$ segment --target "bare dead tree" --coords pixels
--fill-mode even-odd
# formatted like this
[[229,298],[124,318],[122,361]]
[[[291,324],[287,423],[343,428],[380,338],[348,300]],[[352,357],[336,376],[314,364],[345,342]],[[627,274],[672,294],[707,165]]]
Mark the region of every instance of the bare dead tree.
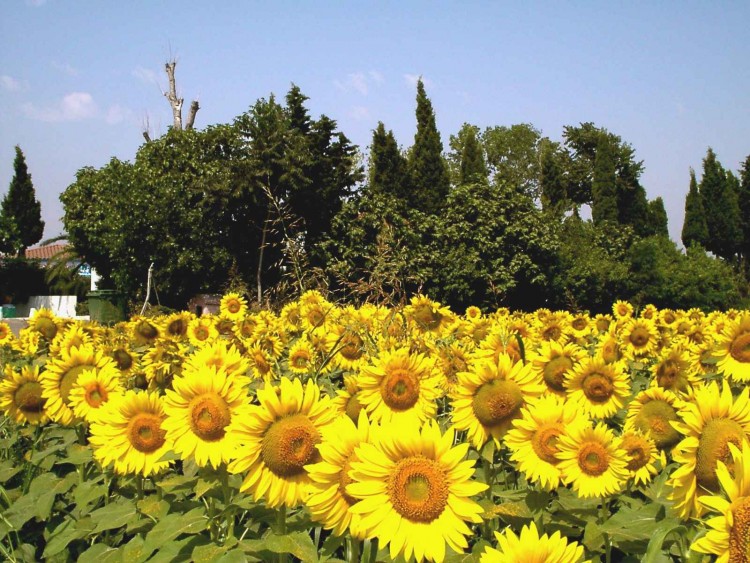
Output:
[[[193,129],[197,113],[200,108],[198,100],[192,100],[186,121],[183,128],[182,109],[184,102],[184,98],[178,96],[175,75],[176,60],[172,59],[165,63],[165,70],[168,80],[168,89],[162,92],[170,105],[173,116],[173,128],[179,130],[185,129],[188,130]],[[146,121],[142,130],[142,135],[147,142],[151,140],[148,121]]]
[[195,119],[197,113],[200,108],[199,104],[197,100],[193,100],[191,103],[189,112],[185,127],[188,130],[193,129]]

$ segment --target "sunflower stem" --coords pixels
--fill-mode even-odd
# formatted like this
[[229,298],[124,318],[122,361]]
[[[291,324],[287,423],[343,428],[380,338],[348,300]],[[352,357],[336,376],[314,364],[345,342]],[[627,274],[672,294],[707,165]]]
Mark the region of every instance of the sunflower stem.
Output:
[[[286,505],[283,505],[277,509],[276,530],[276,534],[281,536],[286,535]],[[280,553],[278,556],[278,563],[287,563],[287,555],[284,553]]]
[[137,497],[137,500],[142,500],[143,498],[143,485],[144,477],[140,474],[136,476],[135,481]]
[[234,514],[227,510],[232,501],[232,492],[230,486],[229,487],[228,474],[226,464],[222,464],[219,473],[222,488],[225,512],[227,519],[227,525],[226,540],[227,540],[234,535],[234,531],[235,519]]
[[347,538],[347,559],[348,563],[360,563],[360,541],[350,535]]
[[[602,503],[600,511],[600,525],[605,523],[609,519],[610,514],[609,499],[602,499]],[[612,551],[612,544],[608,533],[604,533],[605,553],[605,563],[611,563]]]

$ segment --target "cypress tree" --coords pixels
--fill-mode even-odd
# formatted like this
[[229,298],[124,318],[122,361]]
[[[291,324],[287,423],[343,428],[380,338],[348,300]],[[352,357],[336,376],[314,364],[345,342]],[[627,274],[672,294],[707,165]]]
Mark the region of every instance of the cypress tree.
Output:
[[401,154],[394,135],[390,129],[387,133],[383,123],[379,122],[377,127],[373,132],[373,137],[370,149],[369,170],[369,187],[374,192],[393,197],[404,199],[408,197],[408,184],[407,161]]
[[44,230],[44,223],[41,219],[41,203],[36,199],[35,192],[23,153],[19,146],[15,147],[16,155],[14,161],[14,175],[10,184],[9,189],[0,206],[0,224],[5,224],[10,239],[5,246],[17,250],[19,257],[24,254],[25,249],[41,240]]
[[435,117],[431,102],[426,94],[423,82],[420,78],[417,84],[416,110],[417,128],[414,144],[410,153],[409,164],[409,173],[411,182],[411,191],[409,201],[412,207],[427,213],[437,213],[443,205],[448,194],[450,186],[448,171],[442,155],[443,147],[435,121]]
[[742,228],[742,243],[740,251],[746,261],[750,258],[750,154],[745,160],[740,171],[740,184],[738,192],[738,196],[740,212],[740,221]]
[[618,223],[618,203],[616,182],[617,180],[612,145],[608,137],[602,133],[597,144],[593,173],[592,192],[592,218],[595,224],[606,222]]
[[461,155],[460,168],[460,184],[476,183],[487,179],[487,168],[485,162],[483,151],[477,139],[474,127],[468,129]]
[[683,245],[687,248],[695,244],[705,248],[708,240],[708,231],[702,195],[699,190],[694,170],[690,168],[690,184],[685,204],[685,214],[681,238]]
[[563,168],[560,163],[557,148],[553,143],[545,143],[541,150],[540,183],[541,193],[540,197],[543,209],[552,211],[557,215],[562,216],[566,208],[570,203],[567,197],[567,192]]
[[706,223],[709,235],[706,242],[706,248],[718,256],[729,260],[738,252],[741,241],[740,212],[738,198],[732,181],[716,158],[715,154],[710,147],[703,161],[703,175],[699,188],[706,216]]
[[663,200],[660,196],[647,203],[648,207],[644,235],[652,235],[669,237],[668,228],[668,219]]

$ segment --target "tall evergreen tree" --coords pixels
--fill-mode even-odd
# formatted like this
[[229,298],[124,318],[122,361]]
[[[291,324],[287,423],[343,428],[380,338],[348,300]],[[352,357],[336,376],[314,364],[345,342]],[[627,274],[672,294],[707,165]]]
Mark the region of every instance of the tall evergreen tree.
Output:
[[663,200],[660,196],[648,202],[648,208],[646,216],[644,235],[654,235],[668,237],[668,217],[665,209]]
[[407,161],[400,151],[394,135],[391,130],[386,131],[384,124],[380,122],[374,131],[371,145],[368,171],[369,189],[376,193],[406,201],[409,193],[408,184],[408,178]]
[[740,183],[738,192],[738,196],[740,211],[740,221],[742,228],[742,243],[740,252],[744,258],[747,266],[750,259],[750,154],[745,160],[740,171]]
[[409,198],[411,206],[421,211],[429,213],[437,213],[444,204],[450,188],[449,176],[446,164],[443,159],[443,146],[436,126],[434,113],[431,102],[426,94],[423,82],[420,78],[417,84],[416,110],[417,130],[415,136],[415,141],[409,156],[409,170],[412,190]]
[[708,242],[708,231],[702,195],[699,191],[698,184],[696,178],[695,172],[691,167],[690,172],[690,183],[688,192],[685,203],[685,214],[681,238],[684,246],[688,248],[692,245],[698,245],[705,249]]
[[23,255],[25,249],[41,240],[44,230],[44,223],[41,219],[41,203],[36,199],[35,192],[23,153],[20,147],[16,145],[15,149],[16,155],[14,161],[14,175],[10,184],[9,189],[0,206],[0,215],[3,219],[3,223],[16,225],[7,229],[12,239],[15,238],[11,246],[17,250],[19,256]]
[[731,180],[717,159],[713,150],[709,148],[703,162],[703,174],[699,188],[706,216],[706,223],[709,235],[707,241],[706,248],[717,256],[727,259],[732,259],[739,250],[741,239],[740,212],[737,195]]
[[466,184],[486,181],[487,177],[487,169],[482,148],[477,139],[474,128],[469,128],[464,144],[461,155],[460,170],[460,184]]
[[543,209],[550,210],[558,216],[562,216],[565,210],[569,205],[564,170],[560,161],[563,153],[559,149],[559,144],[547,141],[542,146],[540,150],[541,157],[540,170],[540,197]]
[[618,223],[618,203],[616,183],[616,171],[611,141],[607,136],[602,134],[597,145],[594,165],[592,187],[592,218],[595,224],[606,222]]

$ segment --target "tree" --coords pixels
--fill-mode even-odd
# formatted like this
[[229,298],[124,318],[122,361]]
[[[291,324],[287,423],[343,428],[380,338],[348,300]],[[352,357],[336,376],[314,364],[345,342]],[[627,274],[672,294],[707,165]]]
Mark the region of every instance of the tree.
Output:
[[685,214],[681,238],[683,245],[687,248],[695,244],[705,249],[708,242],[708,230],[702,195],[699,191],[698,184],[696,178],[695,172],[691,167],[690,172],[690,183],[688,192],[685,203]]
[[483,150],[478,141],[475,132],[473,128],[469,128],[466,137],[461,154],[460,171],[460,180],[461,184],[466,184],[474,182],[485,182],[487,179],[487,170],[484,158]]
[[703,173],[699,188],[704,208],[709,236],[706,240],[706,248],[717,256],[730,260],[734,257],[739,250],[741,242],[740,211],[736,193],[731,180],[717,159],[713,150],[708,148],[706,156],[703,160]]
[[646,227],[646,233],[648,237],[654,235],[658,236],[669,237],[668,228],[668,217],[665,209],[663,200],[660,196],[648,202],[648,209]]
[[750,154],[744,161],[740,173],[740,183],[738,193],[738,198],[740,209],[740,221],[742,228],[742,239],[741,252],[747,267],[750,256]]
[[567,184],[563,162],[568,154],[560,149],[559,144],[547,140],[541,145],[540,154],[540,198],[543,209],[559,219],[570,205],[567,195]]
[[607,221],[614,223],[618,223],[618,212],[616,184],[616,173],[611,141],[606,135],[601,135],[596,149],[592,188],[592,218],[595,224]]
[[539,179],[540,175],[540,146],[543,141],[540,131],[535,128],[530,124],[523,123],[513,125],[509,127],[502,126],[488,127],[482,134],[482,143],[487,156],[487,163],[492,178],[495,183],[502,183],[530,196],[535,200],[540,197]]
[[379,122],[377,127],[373,132],[372,142],[370,148],[370,152],[368,172],[369,188],[374,192],[406,201],[409,195],[407,161],[401,153],[392,130],[386,131],[383,123]]
[[417,128],[414,142],[409,155],[409,167],[411,190],[409,202],[412,207],[426,213],[436,213],[443,207],[450,188],[450,183],[447,168],[442,156],[443,146],[436,126],[434,113],[431,102],[426,94],[423,82],[420,78],[417,84],[416,111]]
[[7,193],[0,204],[0,228],[3,232],[2,239],[7,240],[3,245],[6,251],[15,250],[19,256],[22,256],[26,248],[40,241],[43,235],[44,223],[41,219],[41,204],[36,198],[31,176],[28,171],[24,155],[20,147],[16,145],[15,149],[16,155],[14,161],[14,174]]

